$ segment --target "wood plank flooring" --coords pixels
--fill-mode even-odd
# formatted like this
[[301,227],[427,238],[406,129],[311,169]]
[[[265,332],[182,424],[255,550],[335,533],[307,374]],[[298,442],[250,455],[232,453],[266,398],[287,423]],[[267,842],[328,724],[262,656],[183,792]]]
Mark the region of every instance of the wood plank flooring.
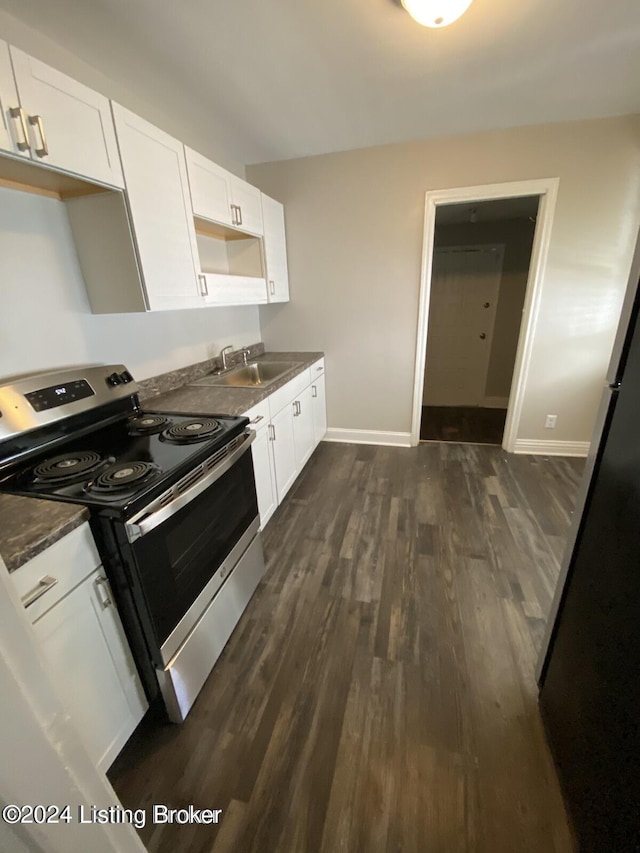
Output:
[[218,826],[147,826],[140,833],[149,850],[161,853],[401,853],[563,853],[574,849],[555,772],[538,713],[534,669],[583,462],[578,460],[507,455],[499,447],[430,443],[407,449],[322,443],[263,535],[268,571],[185,724],[179,728],[149,716],[108,774],[127,808],[149,807],[151,803],[224,809]]
[[464,406],[422,406],[420,439],[453,442],[461,442],[484,443],[502,445],[507,409]]

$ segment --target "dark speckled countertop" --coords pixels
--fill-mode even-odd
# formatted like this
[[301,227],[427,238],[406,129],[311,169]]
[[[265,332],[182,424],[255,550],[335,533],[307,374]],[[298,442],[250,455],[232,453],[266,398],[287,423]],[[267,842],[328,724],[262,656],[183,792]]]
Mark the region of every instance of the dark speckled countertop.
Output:
[[[280,361],[295,362],[296,366],[265,387],[235,388],[195,384],[210,365],[206,363],[194,365],[190,380],[190,367],[175,372],[186,384],[152,397],[141,392],[144,409],[152,411],[181,412],[188,414],[241,414],[268,396],[323,356],[323,352],[269,352],[257,357],[257,361]],[[9,571],[14,571],[89,518],[88,509],[76,505],[8,495],[0,493],[0,553]],[[155,380],[149,380],[142,384],[151,389]]]
[[151,411],[178,412],[189,414],[222,414],[239,415],[251,408],[288,382],[305,369],[309,368],[313,363],[325,355],[321,352],[267,352],[254,361],[285,362],[292,362],[297,365],[264,387],[237,387],[202,385],[197,383],[204,380],[197,380],[192,384],[186,384],[181,387],[144,400],[144,409]]
[[87,509],[77,505],[4,494],[0,494],[0,553],[9,571],[14,571],[85,521],[90,517]]

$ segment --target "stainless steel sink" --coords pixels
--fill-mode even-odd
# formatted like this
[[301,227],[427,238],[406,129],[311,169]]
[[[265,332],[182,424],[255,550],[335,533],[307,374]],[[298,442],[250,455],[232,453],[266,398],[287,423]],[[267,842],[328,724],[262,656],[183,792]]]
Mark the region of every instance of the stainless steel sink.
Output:
[[262,386],[267,385],[279,378],[289,371],[298,366],[298,362],[270,362],[264,361],[251,363],[237,367],[221,375],[209,375],[193,383],[197,385],[206,385],[244,388]]

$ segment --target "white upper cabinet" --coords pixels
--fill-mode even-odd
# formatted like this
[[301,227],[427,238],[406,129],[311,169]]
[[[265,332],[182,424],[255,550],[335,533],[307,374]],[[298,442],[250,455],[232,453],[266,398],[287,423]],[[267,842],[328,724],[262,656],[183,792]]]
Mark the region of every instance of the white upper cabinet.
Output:
[[281,203],[261,193],[261,201],[264,230],[264,246],[267,276],[269,302],[284,302],[289,301],[289,286],[284,215],[284,208]]
[[[0,123],[0,150],[6,151],[29,158],[30,154],[26,113],[20,111],[19,100],[12,69],[8,43],[0,40],[0,105],[2,116]],[[24,125],[21,123],[24,118]]]
[[263,232],[261,200],[259,190],[186,146],[185,153],[192,198],[194,216],[227,225],[247,233],[261,236]]
[[[113,186],[123,187],[123,179],[108,99],[89,88],[12,46],[10,52],[20,104],[10,104],[14,146],[21,148],[28,142],[29,150],[23,153],[29,154],[34,162],[38,162]],[[0,86],[6,73],[6,58],[0,59]],[[3,112],[6,120],[6,106],[3,100]]]
[[205,305],[198,278],[197,247],[185,161],[183,144],[114,102],[113,110],[135,240],[136,241],[149,310],[161,310],[200,307]]
[[185,153],[193,207],[193,215],[228,225],[234,225],[231,204],[231,173],[189,148],[185,146]]

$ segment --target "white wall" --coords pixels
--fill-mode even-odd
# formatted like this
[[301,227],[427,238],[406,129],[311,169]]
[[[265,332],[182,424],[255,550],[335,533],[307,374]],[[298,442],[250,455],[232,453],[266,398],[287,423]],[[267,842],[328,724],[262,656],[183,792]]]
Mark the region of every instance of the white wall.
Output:
[[543,421],[547,412],[559,415],[553,441],[589,441],[613,340],[640,217],[640,116],[517,128],[387,146],[248,167],[248,179],[285,204],[292,303],[260,309],[263,338],[269,348],[326,350],[329,427],[402,432],[410,432],[425,191],[539,178],[560,177],[559,192],[537,328],[518,439],[549,440]]
[[[121,104],[221,165],[244,178],[244,165],[237,160],[233,151],[224,140],[224,130],[219,121],[199,104],[186,104],[184,97],[171,92],[164,86],[157,86],[157,98],[152,102],[143,100],[136,90],[136,76],[129,73],[127,85],[122,85],[106,76],[98,70],[63,48],[45,35],[0,9],[0,38],[37,58]],[[78,8],[78,14],[83,14],[83,8]],[[73,21],[69,21],[69,26],[73,26]]]
[[213,308],[139,314],[95,315],[91,313],[71,234],[64,204],[53,199],[0,187],[0,377],[31,371],[51,369],[64,365],[94,362],[123,362],[138,380],[209,358],[227,344],[239,346],[261,340],[257,307]]
[[485,396],[492,398],[508,398],[515,360],[528,275],[535,225],[527,219],[513,219],[485,222],[439,225],[436,218],[435,247],[503,244],[504,255],[497,308],[486,381]]

